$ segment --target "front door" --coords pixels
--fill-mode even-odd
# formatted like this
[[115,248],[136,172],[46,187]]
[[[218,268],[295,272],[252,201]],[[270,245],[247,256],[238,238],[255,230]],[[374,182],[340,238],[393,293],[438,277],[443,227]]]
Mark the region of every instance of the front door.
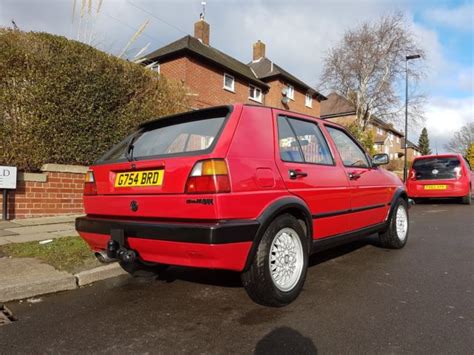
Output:
[[350,228],[346,212],[350,209],[350,197],[349,184],[344,168],[336,162],[329,146],[316,121],[287,115],[281,111],[276,117],[277,125],[276,160],[279,170],[289,192],[303,199],[310,209],[313,219],[314,238],[321,238],[347,232]]
[[354,139],[343,130],[335,126],[325,125],[339,153],[347,175],[350,181],[351,199],[351,211],[348,222],[351,230],[356,230],[383,222],[388,211],[388,199],[390,187],[386,183],[386,178],[380,168],[372,167],[365,152]]

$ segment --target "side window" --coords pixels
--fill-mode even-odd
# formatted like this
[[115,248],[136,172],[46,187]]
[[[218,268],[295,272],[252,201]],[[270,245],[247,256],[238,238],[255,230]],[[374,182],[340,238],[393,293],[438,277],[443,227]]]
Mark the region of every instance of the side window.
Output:
[[343,131],[339,129],[327,126],[327,128],[339,152],[344,165],[344,166],[359,167],[369,167],[369,164],[366,155],[362,149]]
[[279,116],[278,119],[278,126],[279,144],[280,156],[283,161],[294,162],[304,162],[303,158],[298,141],[297,140],[294,133],[288,123],[287,118]]
[[319,128],[315,123],[295,119],[287,118],[296,135],[302,151],[303,153],[305,162],[328,165],[333,165],[334,163],[326,141]]
[[280,116],[278,119],[280,156],[283,161],[313,163],[317,164],[332,165],[334,164],[332,157],[327,144],[321,132],[316,124],[296,119],[288,118]]

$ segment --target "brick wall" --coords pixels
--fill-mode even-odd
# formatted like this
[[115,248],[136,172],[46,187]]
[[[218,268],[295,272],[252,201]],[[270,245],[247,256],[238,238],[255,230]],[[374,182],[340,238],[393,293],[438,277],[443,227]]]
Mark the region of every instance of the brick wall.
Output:
[[79,214],[83,213],[83,204],[82,199],[84,179],[84,174],[87,168],[74,166],[66,166],[54,164],[46,164],[41,174],[19,174],[19,179],[16,190],[10,190],[8,201],[9,206],[8,211],[8,218],[13,219],[62,215],[71,214]]
[[260,104],[257,102],[249,99],[249,83],[230,73],[227,74],[234,76],[235,82],[234,93],[223,88],[223,76],[225,72],[196,59],[188,57],[182,57],[168,62],[160,64],[160,73],[168,78],[183,81],[190,91],[191,103],[192,108],[202,108],[219,105],[239,103],[245,103]]

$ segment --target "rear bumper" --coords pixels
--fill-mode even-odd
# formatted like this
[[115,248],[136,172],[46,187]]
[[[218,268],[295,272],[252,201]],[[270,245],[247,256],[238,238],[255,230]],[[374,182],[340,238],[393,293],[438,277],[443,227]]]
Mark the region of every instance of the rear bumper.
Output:
[[[461,181],[457,182],[433,181],[434,182],[426,181],[421,182],[409,182],[407,185],[407,192],[409,197],[414,198],[440,198],[461,197],[466,196],[469,192],[469,184]],[[447,190],[425,190],[424,187],[426,185],[447,185]]]
[[175,222],[153,221],[137,221],[110,219],[85,216],[76,219],[76,228],[80,235],[90,246],[94,251],[106,249],[107,243],[110,239],[113,232],[120,231],[124,237],[125,247],[135,250],[144,261],[185,266],[224,269],[239,271],[243,270],[252,242],[260,225],[258,221],[252,220],[235,220],[212,222]]

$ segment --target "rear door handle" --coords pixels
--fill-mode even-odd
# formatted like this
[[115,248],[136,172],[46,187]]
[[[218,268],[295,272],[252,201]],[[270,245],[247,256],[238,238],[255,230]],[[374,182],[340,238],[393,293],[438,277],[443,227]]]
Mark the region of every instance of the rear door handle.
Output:
[[354,172],[350,172],[349,174],[348,172],[349,179],[352,180],[356,180],[360,178],[362,176],[359,174]]
[[289,178],[292,179],[297,179],[299,177],[306,177],[308,174],[304,172],[297,170],[289,170]]

